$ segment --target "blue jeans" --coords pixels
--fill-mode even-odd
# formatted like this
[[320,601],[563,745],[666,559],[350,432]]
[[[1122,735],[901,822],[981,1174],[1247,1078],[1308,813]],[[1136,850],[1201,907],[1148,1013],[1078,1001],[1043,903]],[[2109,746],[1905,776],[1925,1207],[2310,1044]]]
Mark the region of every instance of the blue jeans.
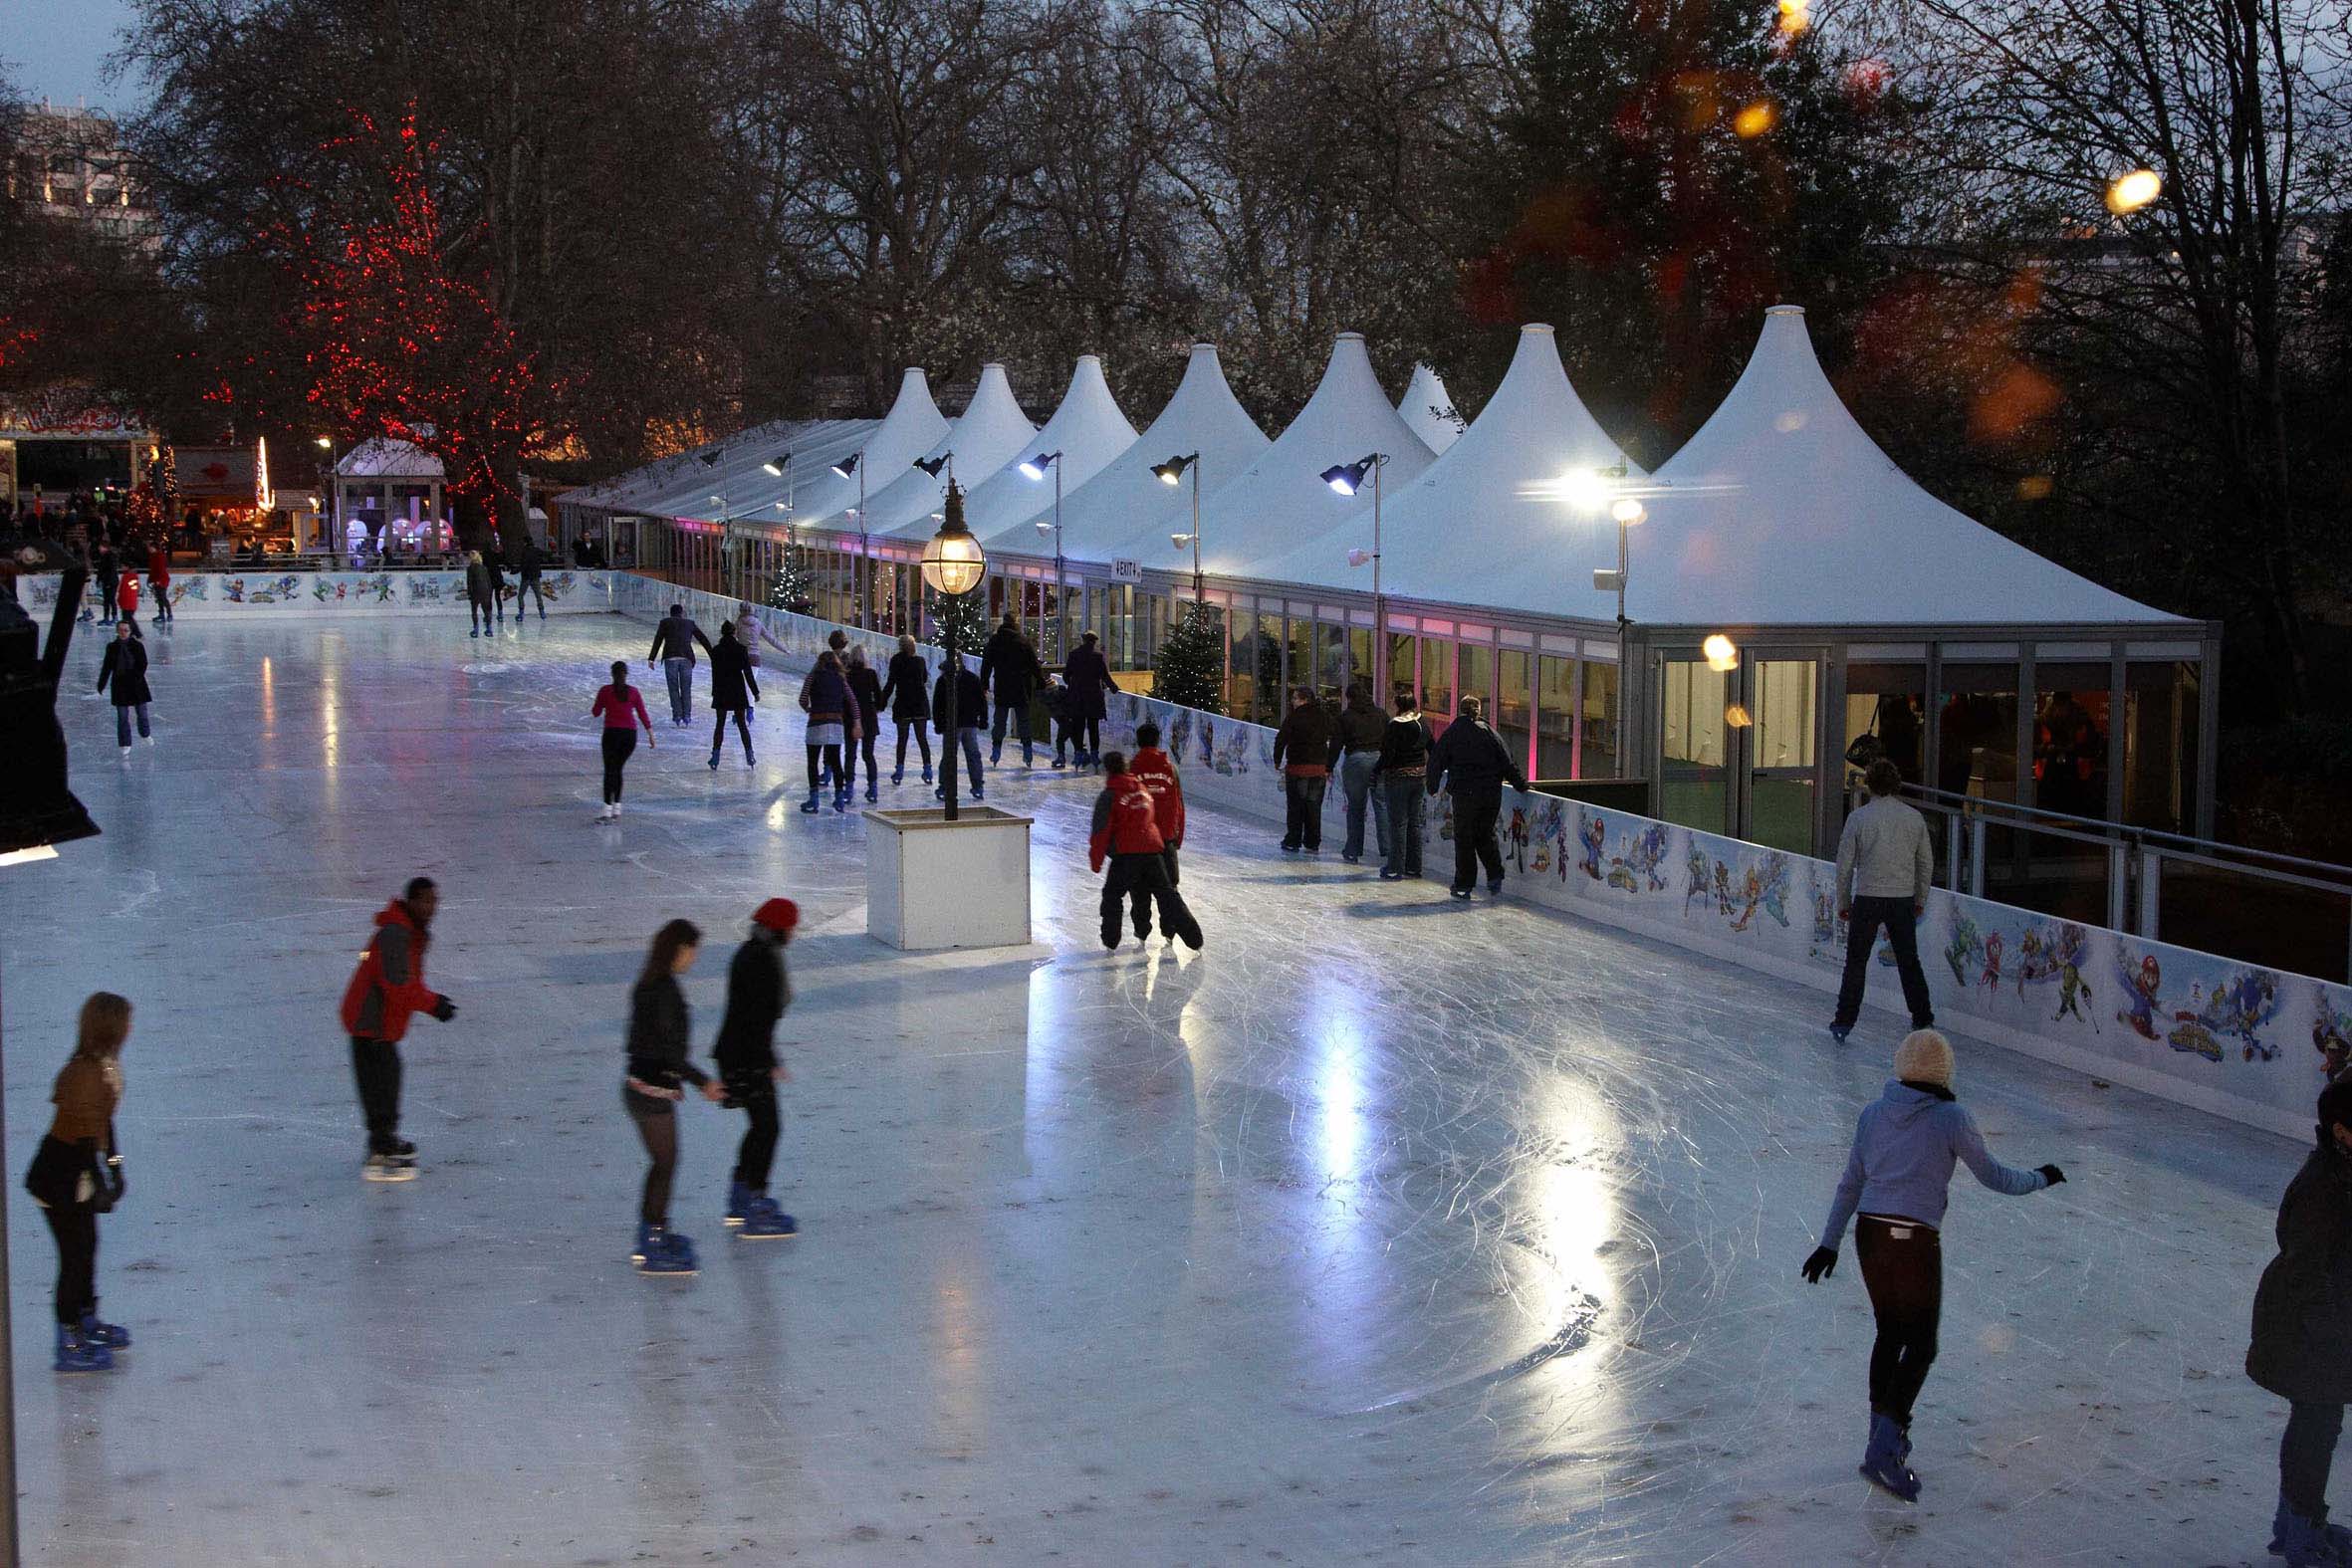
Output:
[[125,748],[130,746],[130,725],[133,706],[135,710],[138,734],[143,738],[150,736],[148,704],[143,702],[134,705],[118,706],[116,710],[118,745]]
[[[965,762],[972,798],[982,798],[982,765],[980,749],[981,728],[977,725],[959,725],[956,735]],[[953,785],[956,780],[956,746],[943,745],[941,764],[941,790]]]
[[1350,860],[1358,859],[1363,854],[1367,808],[1373,823],[1377,853],[1384,862],[1387,858],[1390,838],[1386,791],[1375,784],[1378,754],[1369,752],[1348,752],[1342,763],[1341,782],[1345,799],[1345,835],[1343,855]]
[[1426,785],[1423,776],[1383,776],[1380,784],[1387,796],[1389,852],[1384,869],[1406,877],[1421,877]]
[[669,657],[662,660],[674,722],[682,724],[691,717],[691,701],[694,661],[688,658]]

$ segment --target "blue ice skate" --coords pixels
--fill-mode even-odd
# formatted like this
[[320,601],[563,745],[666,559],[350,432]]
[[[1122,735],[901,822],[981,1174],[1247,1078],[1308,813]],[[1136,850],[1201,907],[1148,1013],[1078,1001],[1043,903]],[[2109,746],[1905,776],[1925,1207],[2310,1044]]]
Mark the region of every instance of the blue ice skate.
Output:
[[744,1225],[737,1234],[744,1239],[790,1238],[797,1235],[797,1224],[791,1215],[784,1213],[766,1194],[753,1195]]
[[690,1238],[660,1226],[648,1230],[642,1242],[642,1255],[637,1261],[638,1271],[651,1275],[690,1275],[698,1272],[698,1264]]
[[2270,1554],[2282,1557],[2291,1568],[2331,1568],[2352,1560],[2352,1530],[2326,1521],[2324,1514],[2315,1519],[2296,1514],[2282,1492],[2274,1515],[2272,1535],[2266,1547]]
[[1908,1467],[1904,1457],[1906,1440],[1903,1431],[1891,1417],[1873,1414],[1867,1449],[1860,1467],[1861,1473],[1874,1484],[1906,1503],[1916,1502],[1921,1490],[1919,1478]]
[[728,1228],[740,1227],[746,1224],[751,1204],[757,1196],[745,1183],[731,1180],[728,1203],[723,1223]]
[[85,1343],[106,1347],[111,1350],[131,1348],[132,1339],[129,1331],[120,1325],[106,1323],[97,1318],[95,1300],[92,1307],[81,1315],[80,1329]]
[[105,1345],[91,1342],[77,1325],[57,1324],[56,1329],[56,1348],[53,1369],[60,1373],[82,1373],[112,1370],[115,1364],[112,1353]]

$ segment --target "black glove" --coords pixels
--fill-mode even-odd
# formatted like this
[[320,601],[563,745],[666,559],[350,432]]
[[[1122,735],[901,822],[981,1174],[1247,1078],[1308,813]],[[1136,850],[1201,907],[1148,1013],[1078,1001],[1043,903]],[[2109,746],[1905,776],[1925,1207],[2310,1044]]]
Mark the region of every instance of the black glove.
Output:
[[2047,1186],[2052,1187],[2064,1183],[2066,1178],[2062,1170],[2054,1164],[2045,1164],[2037,1168],[2044,1178]]
[[1836,1249],[1825,1246],[1817,1246],[1806,1258],[1800,1270],[1807,1283],[1817,1283],[1823,1278],[1833,1273],[1837,1259]]
[[106,1180],[112,1203],[119,1203],[126,1192],[127,1183],[122,1160],[119,1156],[111,1156],[106,1162]]
[[429,1010],[430,1015],[439,1021],[446,1022],[453,1018],[456,1009],[452,1002],[445,996],[438,996]]

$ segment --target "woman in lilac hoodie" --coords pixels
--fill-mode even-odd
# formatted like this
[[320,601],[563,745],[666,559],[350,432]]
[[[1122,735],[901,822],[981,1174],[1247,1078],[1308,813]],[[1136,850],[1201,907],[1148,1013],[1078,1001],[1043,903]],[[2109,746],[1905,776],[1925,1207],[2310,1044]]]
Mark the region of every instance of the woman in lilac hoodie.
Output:
[[1954,1056],[1949,1040],[1933,1029],[1907,1034],[1895,1053],[1896,1078],[1860,1116],[1849,1160],[1837,1187],[1820,1241],[1800,1271],[1813,1284],[1834,1270],[1838,1243],[1857,1213],[1856,1247],[1878,1330],[1868,1369],[1871,1421],[1862,1474],[1905,1502],[1917,1501],[1921,1483],[1907,1465],[1913,1406],[1936,1354],[1941,1298],[1940,1232],[1955,1164],[1965,1163],[1983,1186],[2007,1196],[2023,1196],[2066,1180],[2055,1164],[2024,1171],[2004,1166],[1990,1154],[1973,1117],[1953,1094]]

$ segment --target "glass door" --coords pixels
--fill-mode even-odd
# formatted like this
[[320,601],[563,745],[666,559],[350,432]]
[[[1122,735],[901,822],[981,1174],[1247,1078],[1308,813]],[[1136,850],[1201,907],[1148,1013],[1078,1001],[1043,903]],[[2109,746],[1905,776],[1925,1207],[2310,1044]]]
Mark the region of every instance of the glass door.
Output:
[[1741,732],[1747,782],[1741,837],[1760,844],[1796,853],[1813,852],[1818,801],[1819,661],[1809,658],[1766,656],[1743,661],[1745,701],[1729,722]]
[[1669,822],[1713,833],[1733,831],[1731,774],[1727,764],[1727,712],[1733,700],[1733,673],[1712,669],[1703,657],[1665,656],[1660,661],[1660,813]]

